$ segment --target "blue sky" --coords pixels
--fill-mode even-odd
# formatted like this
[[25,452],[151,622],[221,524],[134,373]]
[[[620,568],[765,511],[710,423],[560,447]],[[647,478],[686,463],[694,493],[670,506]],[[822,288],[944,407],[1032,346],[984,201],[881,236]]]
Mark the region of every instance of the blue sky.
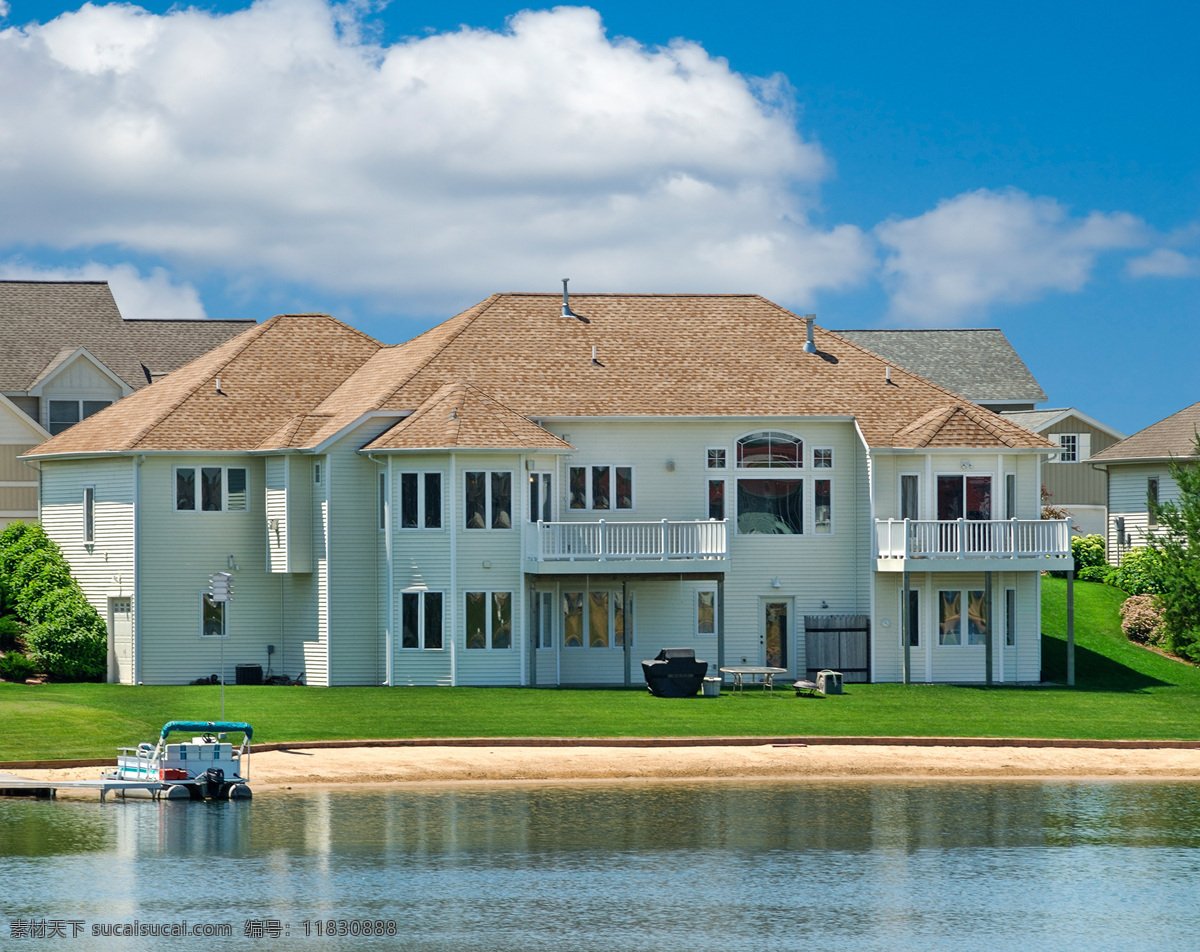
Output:
[[555,290],[564,275],[578,291],[755,291],[833,328],[1000,326],[1047,391],[1050,406],[1071,405],[1127,433],[1199,400],[1200,152],[1199,4],[760,3],[751,5],[610,3],[556,9],[487,2],[330,6],[323,0],[273,0],[257,5],[98,7],[0,0],[0,274],[109,277],[125,313],[265,317],[283,310],[325,310],[389,342],[402,340],[496,290]]

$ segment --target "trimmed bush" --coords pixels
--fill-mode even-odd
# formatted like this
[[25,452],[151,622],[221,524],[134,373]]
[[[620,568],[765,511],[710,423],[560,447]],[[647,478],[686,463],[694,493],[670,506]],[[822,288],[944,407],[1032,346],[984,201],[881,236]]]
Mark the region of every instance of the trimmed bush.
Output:
[[1117,570],[1115,566],[1105,565],[1088,566],[1078,571],[1077,579],[1081,581],[1098,582],[1109,585],[1116,586],[1116,578]]
[[39,524],[13,523],[0,534],[0,572],[13,600],[17,615],[29,626],[23,636],[32,663],[53,679],[71,681],[101,680],[105,676],[107,657],[107,625],[97,611],[88,603],[56,545],[48,538]]
[[1152,594],[1161,594],[1164,590],[1164,571],[1162,556],[1153,549],[1146,547],[1135,547],[1123,555],[1114,577],[1114,585],[1131,595]]
[[1104,566],[1106,559],[1105,538],[1097,533],[1083,536],[1075,536],[1071,538],[1071,547],[1077,574],[1086,568]]
[[1131,596],[1124,601],[1119,610],[1122,630],[1131,641],[1149,644],[1158,645],[1163,644],[1166,634],[1163,616],[1163,607],[1160,596],[1149,594]]

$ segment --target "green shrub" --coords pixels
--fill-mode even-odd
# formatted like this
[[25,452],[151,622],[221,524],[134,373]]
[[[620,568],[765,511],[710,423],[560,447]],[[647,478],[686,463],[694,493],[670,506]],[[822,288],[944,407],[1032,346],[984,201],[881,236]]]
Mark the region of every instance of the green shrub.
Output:
[[1123,555],[1114,577],[1116,586],[1131,595],[1150,594],[1161,594],[1163,590],[1164,568],[1161,555],[1153,549],[1146,547],[1135,547]]
[[11,650],[0,658],[0,680],[22,683],[37,673],[37,665],[23,654]]
[[1099,582],[1104,584],[1116,586],[1116,577],[1117,571],[1116,567],[1105,564],[1101,565],[1088,566],[1082,569],[1076,574],[1079,581]]
[[1122,603],[1119,609],[1122,630],[1130,640],[1142,643],[1158,645],[1163,643],[1166,633],[1163,618],[1163,605],[1160,597],[1155,594],[1132,595]]
[[0,618],[0,650],[5,652],[22,649],[23,645],[23,636],[25,627],[15,615],[7,615]]
[[24,640],[33,663],[52,678],[59,680],[101,680],[105,674],[107,657],[107,627],[99,613],[88,603],[57,546],[48,538],[40,524],[13,523],[0,534],[0,574],[13,597],[17,616],[28,624]]
[[1074,560],[1076,574],[1086,568],[1103,566],[1106,562],[1105,538],[1098,534],[1090,534],[1085,536],[1075,536],[1071,538],[1071,547]]

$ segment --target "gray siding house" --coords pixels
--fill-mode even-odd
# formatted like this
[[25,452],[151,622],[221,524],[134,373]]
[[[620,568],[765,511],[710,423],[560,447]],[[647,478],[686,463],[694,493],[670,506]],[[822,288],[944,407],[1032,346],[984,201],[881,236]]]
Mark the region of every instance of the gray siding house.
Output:
[[0,280],[0,528],[16,519],[36,519],[38,510],[36,473],[20,463],[18,457],[37,444],[172,371],[256,323],[251,320],[123,320],[106,281],[24,281]]
[[[402,345],[386,346],[326,315],[277,315],[27,453],[41,472],[41,517],[92,601],[110,620],[110,679],[126,683],[181,683],[241,664],[260,664],[318,685],[616,685],[640,683],[639,662],[667,646],[689,646],[712,666],[768,664],[795,678],[831,666],[858,680],[1030,682],[1040,677],[1040,572],[1068,562],[1067,523],[1039,519],[1042,460],[1058,449],[1048,440],[756,295],[588,295],[498,294]],[[225,606],[207,598],[208,580],[218,570],[234,574],[234,600]]]

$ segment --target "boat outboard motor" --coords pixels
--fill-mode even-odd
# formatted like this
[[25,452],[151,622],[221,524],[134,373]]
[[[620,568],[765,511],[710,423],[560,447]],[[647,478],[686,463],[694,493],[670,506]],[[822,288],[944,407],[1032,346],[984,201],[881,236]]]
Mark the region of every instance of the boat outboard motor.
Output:
[[205,784],[207,788],[206,793],[208,799],[220,799],[224,790],[224,773],[223,769],[217,768],[209,768],[204,772],[203,777]]

